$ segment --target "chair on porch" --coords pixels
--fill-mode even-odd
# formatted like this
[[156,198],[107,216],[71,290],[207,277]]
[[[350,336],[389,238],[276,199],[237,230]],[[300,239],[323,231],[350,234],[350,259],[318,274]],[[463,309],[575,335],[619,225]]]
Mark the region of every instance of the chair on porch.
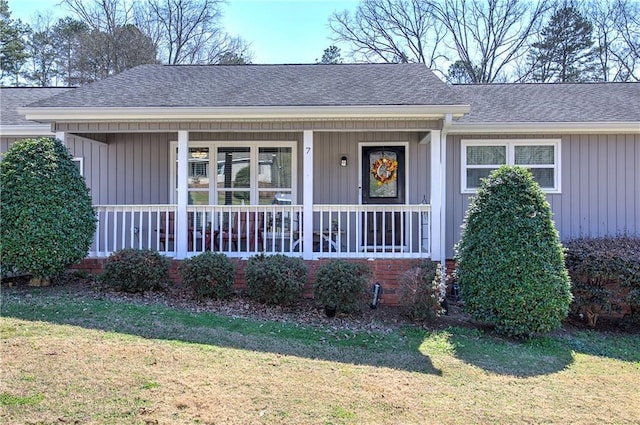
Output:
[[[159,241],[161,250],[166,250],[169,243],[174,244],[175,240],[175,212],[160,212],[160,228],[155,230],[158,232]],[[187,236],[188,238],[188,250],[192,251],[193,247],[193,233],[190,229]]]
[[221,239],[223,244],[222,249],[227,251],[231,243],[233,247],[233,251],[238,251],[242,246],[242,241],[245,241],[246,251],[258,252],[264,249],[263,224],[264,226],[264,213],[260,213],[247,211],[241,211],[234,214],[233,225],[230,231],[221,231]]

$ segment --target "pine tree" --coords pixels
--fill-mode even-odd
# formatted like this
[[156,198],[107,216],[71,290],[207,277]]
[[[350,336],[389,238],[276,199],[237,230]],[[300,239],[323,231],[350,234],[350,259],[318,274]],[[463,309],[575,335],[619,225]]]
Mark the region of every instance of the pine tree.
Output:
[[546,27],[541,32],[542,39],[531,45],[532,51],[529,57],[533,67],[533,80],[537,82],[580,82],[592,79],[594,74],[595,49],[593,48],[594,42],[592,38],[593,26],[575,7],[565,6],[554,13]]

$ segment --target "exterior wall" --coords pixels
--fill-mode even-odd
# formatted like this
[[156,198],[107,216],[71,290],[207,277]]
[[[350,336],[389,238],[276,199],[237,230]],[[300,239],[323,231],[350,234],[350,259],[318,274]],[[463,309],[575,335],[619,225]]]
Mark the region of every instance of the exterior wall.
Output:
[[614,236],[623,233],[640,236],[640,151],[640,134],[619,134],[617,135],[551,135],[539,136],[533,135],[449,136],[447,143],[447,223],[446,234],[447,258],[452,258],[454,254],[453,246],[459,240],[461,224],[468,206],[470,195],[463,195],[460,190],[461,166],[460,139],[537,139],[550,138],[561,139],[561,193],[546,195],[553,212],[556,226],[563,241],[580,237]]

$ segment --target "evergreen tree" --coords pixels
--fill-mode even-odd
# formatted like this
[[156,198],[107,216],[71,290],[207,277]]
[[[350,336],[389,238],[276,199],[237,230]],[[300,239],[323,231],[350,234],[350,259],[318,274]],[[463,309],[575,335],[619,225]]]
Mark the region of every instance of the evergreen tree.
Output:
[[532,51],[529,58],[532,63],[533,73],[533,80],[537,82],[579,82],[593,79],[595,68],[596,51],[593,47],[594,43],[592,38],[593,26],[577,9],[571,6],[565,6],[554,13],[546,27],[541,30],[541,40],[531,45]]
[[18,20],[12,20],[7,0],[0,0],[0,82],[7,80],[14,85],[18,85],[21,74],[21,70],[27,59],[28,55],[25,43],[23,39],[29,31],[29,27]]
[[317,63],[322,64],[339,64],[343,62],[341,55],[340,48],[334,45],[332,45],[323,51],[323,55],[320,61],[316,60]]

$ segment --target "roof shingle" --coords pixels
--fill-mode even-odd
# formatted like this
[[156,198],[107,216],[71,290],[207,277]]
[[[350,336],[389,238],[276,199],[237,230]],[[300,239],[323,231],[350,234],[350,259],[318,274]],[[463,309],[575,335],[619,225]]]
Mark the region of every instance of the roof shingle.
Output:
[[70,88],[54,87],[43,88],[39,87],[4,87],[0,89],[0,125],[29,125],[34,123],[25,119],[24,116],[17,112],[17,108],[28,105],[28,104],[54,96],[65,92],[71,90]]
[[79,88],[56,97],[35,102],[30,107],[86,107],[90,108],[111,107],[239,107],[266,106],[353,106],[376,105],[461,105],[466,104],[452,89],[441,81],[424,64],[359,64],[317,65],[242,65],[238,66],[204,65],[143,65],[106,79]]
[[456,85],[451,88],[471,106],[470,113],[457,121],[463,123],[490,123],[503,122],[507,123],[574,122],[640,122],[640,83],[597,83],[565,84],[558,83],[554,84],[497,84],[475,85]]

